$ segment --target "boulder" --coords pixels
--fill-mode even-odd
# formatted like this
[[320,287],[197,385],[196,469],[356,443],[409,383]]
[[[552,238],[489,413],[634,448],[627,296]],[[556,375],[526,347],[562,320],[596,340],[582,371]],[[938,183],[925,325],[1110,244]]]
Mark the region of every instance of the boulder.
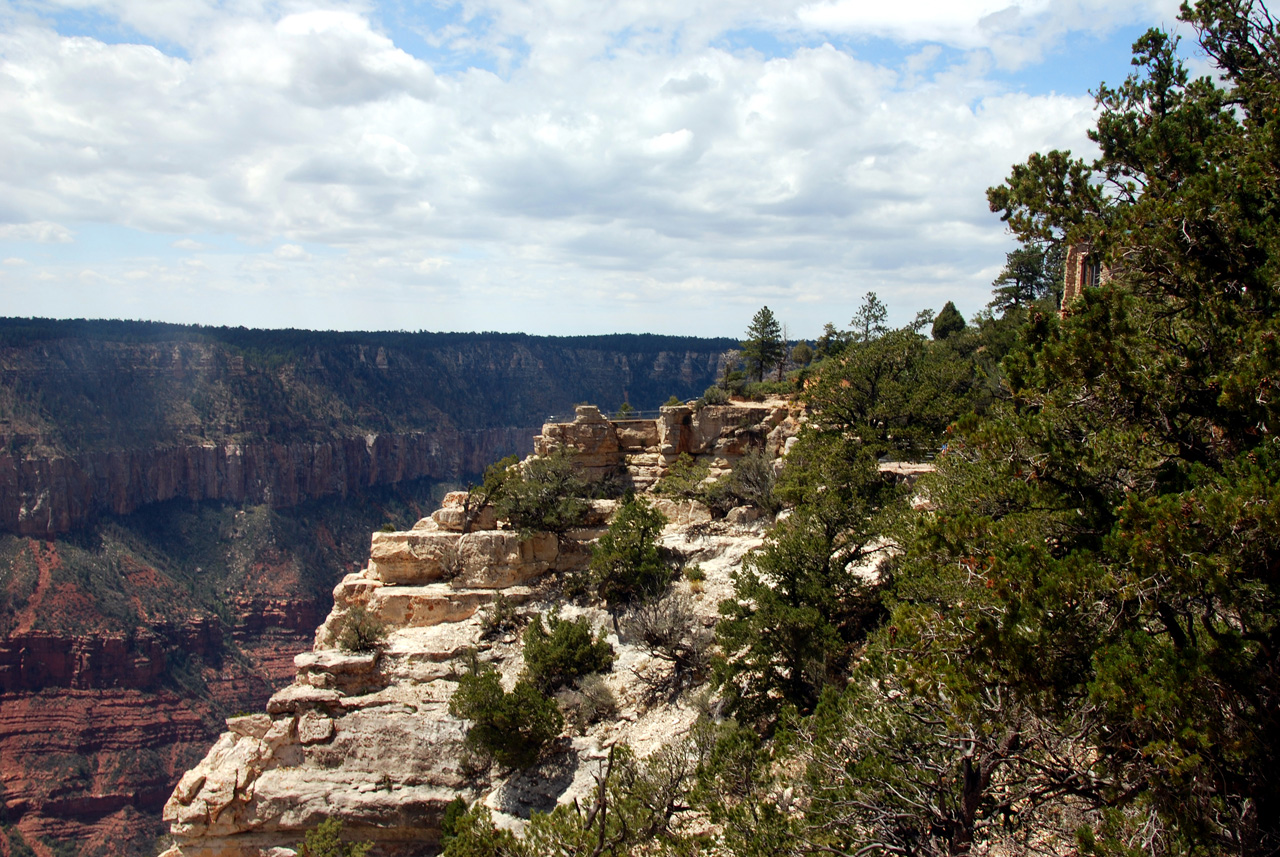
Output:
[[666,517],[669,525],[685,527],[690,525],[708,523],[712,520],[711,510],[704,504],[696,500],[681,500],[663,497],[652,499],[652,506]]
[[459,572],[452,581],[455,588],[485,588],[494,589],[522,585],[543,575],[555,564],[558,553],[558,539],[554,534],[542,533],[525,539],[514,531],[485,531],[461,535],[457,550]]
[[744,505],[732,509],[726,514],[725,519],[727,523],[738,525],[745,525],[750,524],[760,519],[763,514],[759,508],[749,505]]
[[404,583],[419,584],[442,580],[455,574],[457,569],[457,546],[459,538],[458,533],[416,530],[404,532],[375,532],[372,537],[369,570],[377,579],[385,583]]
[[[466,502],[471,492],[457,491],[446,494],[441,508],[432,513],[431,518],[441,530],[462,533],[466,527]],[[497,528],[497,517],[493,507],[487,504],[481,508],[473,511],[473,517],[470,530],[489,530]]]

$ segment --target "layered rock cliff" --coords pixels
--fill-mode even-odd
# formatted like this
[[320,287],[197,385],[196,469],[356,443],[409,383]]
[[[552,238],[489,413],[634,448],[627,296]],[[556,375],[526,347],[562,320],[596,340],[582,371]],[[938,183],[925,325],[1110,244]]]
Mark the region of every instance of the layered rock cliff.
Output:
[[481,471],[487,463],[508,454],[528,451],[532,428],[507,427],[473,431],[446,430],[292,442],[231,442],[26,457],[0,454],[0,529],[36,537],[70,532],[106,514],[126,515],[144,506],[173,499],[202,500],[289,507],[311,499],[356,495],[371,487],[425,478],[456,480]]
[[434,485],[467,481],[503,455],[529,452],[538,424],[584,399],[651,409],[671,395],[694,396],[711,383],[731,342],[657,337],[541,338],[499,334],[347,334],[207,328],[127,322],[8,320],[0,323],[0,854],[24,853],[20,836],[38,853],[120,854],[147,851],[168,785],[204,751],[228,713],[256,709],[294,674],[293,655],[309,647],[314,630],[331,607],[332,585],[367,556],[369,531],[389,522],[407,528],[440,500]]
[[[608,744],[624,740],[644,755],[689,726],[697,712],[693,706],[673,706],[651,691],[669,665],[648,655],[601,607],[567,605],[562,584],[589,562],[590,544],[602,531],[617,501],[596,501],[585,526],[561,538],[547,534],[524,537],[484,514],[465,530],[462,492],[407,531],[374,533],[366,567],[345,577],[334,590],[334,609],[317,632],[313,650],[297,655],[294,683],[272,696],[263,712],[232,719],[204,759],[182,777],[164,810],[176,842],[167,857],[254,857],[289,854],[306,831],[327,817],[341,817],[351,838],[374,841],[378,855],[433,854],[445,806],[456,797],[485,801],[506,824],[518,825],[531,813],[584,794]],[[463,749],[467,724],[449,715],[448,705],[464,656],[474,655],[497,666],[509,684],[522,667],[522,652],[514,633],[493,633],[492,606],[496,598],[527,618],[556,609],[565,617],[585,616],[612,644],[619,658],[605,681],[619,705],[615,715],[562,737],[534,771],[506,773],[476,763]],[[782,449],[799,425],[799,414],[783,404],[700,411],[695,425],[691,409],[670,408],[649,425],[603,420],[594,408],[580,408],[575,422],[544,425],[539,449],[570,448],[586,470],[622,467],[635,483],[660,477],[663,459],[697,449],[726,469],[745,450],[742,437],[771,439]],[[706,579],[674,584],[693,606],[693,621],[707,628],[714,624],[719,601],[731,593],[730,577],[746,553],[762,542],[766,520],[731,524],[695,501],[654,499],[669,521],[661,541],[673,552],[702,567]],[[339,631],[357,606],[387,624],[387,643],[374,653],[349,653],[336,647]]]
[[0,319],[0,531],[43,536],[69,532],[106,513],[122,515],[149,504],[175,498],[269,504],[278,507],[424,477],[445,481],[475,474],[504,454],[529,452],[529,440],[550,413],[567,412],[580,400],[653,409],[668,396],[695,397],[718,376],[729,341],[647,336],[545,338],[498,334],[352,334],[207,328],[131,323]]
[[391,521],[411,522],[436,503],[430,485],[417,485],[417,501],[411,483],[395,489],[375,489],[356,500],[312,501],[291,509],[184,503],[157,504],[125,518],[104,521],[67,539],[42,540],[0,535],[0,853],[26,854],[22,842],[39,854],[117,855],[147,853],[161,832],[159,813],[176,779],[202,755],[230,713],[260,709],[266,697],[293,679],[293,656],[310,647],[315,628],[330,609],[332,581],[367,557],[368,531]]

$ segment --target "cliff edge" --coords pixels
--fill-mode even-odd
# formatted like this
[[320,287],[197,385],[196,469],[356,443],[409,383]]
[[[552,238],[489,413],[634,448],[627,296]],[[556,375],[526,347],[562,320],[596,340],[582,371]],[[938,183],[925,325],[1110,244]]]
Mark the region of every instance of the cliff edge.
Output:
[[[407,531],[373,533],[368,566],[344,578],[334,591],[334,609],[317,632],[314,649],[297,656],[295,682],[272,697],[263,713],[233,718],[206,757],[182,777],[164,810],[175,841],[165,857],[285,857],[321,819],[339,817],[351,839],[374,841],[377,855],[434,853],[445,808],[454,798],[487,803],[501,823],[518,827],[534,810],[545,811],[587,792],[609,745],[626,741],[643,756],[691,726],[698,709],[655,690],[670,665],[653,656],[600,606],[570,606],[564,594],[565,581],[590,563],[590,544],[603,533],[619,501],[595,500],[583,526],[560,537],[544,533],[524,537],[483,513],[467,533],[466,493],[449,494],[442,507]],[[468,656],[493,664],[509,686],[524,665],[519,639],[511,631],[494,634],[494,602],[501,597],[503,608],[532,618],[556,609],[563,618],[585,618],[613,646],[618,658],[604,680],[616,701],[616,714],[561,735],[535,769],[505,773],[473,759],[464,745],[467,723],[449,714],[448,702]],[[800,427],[801,415],[784,402],[706,408],[666,407],[657,420],[606,421],[594,407],[580,407],[573,423],[547,423],[535,444],[540,453],[572,449],[583,472],[598,478],[620,473],[636,487],[649,487],[682,452],[726,470],[752,448],[782,452]],[[660,542],[685,562],[700,564],[705,579],[672,584],[690,607],[689,620],[709,635],[720,600],[732,594],[731,575],[747,553],[762,543],[768,520],[746,509],[719,521],[699,502],[655,498],[652,503],[669,519]],[[349,653],[336,646],[343,624],[357,607],[387,626],[386,644],[375,652]]]

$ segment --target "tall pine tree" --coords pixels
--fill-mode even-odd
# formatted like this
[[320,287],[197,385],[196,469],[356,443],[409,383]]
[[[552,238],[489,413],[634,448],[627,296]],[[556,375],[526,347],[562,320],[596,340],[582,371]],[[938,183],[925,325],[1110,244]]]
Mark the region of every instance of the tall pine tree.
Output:
[[745,339],[740,342],[742,358],[750,375],[758,382],[763,380],[764,375],[784,358],[785,349],[780,325],[773,313],[767,306],[763,306],[754,316]]

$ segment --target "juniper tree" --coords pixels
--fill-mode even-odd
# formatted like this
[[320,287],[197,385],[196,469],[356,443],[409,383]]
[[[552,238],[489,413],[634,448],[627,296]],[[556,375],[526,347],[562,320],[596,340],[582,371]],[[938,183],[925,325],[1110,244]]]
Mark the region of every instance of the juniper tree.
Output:
[[966,326],[965,320],[952,301],[948,301],[933,322],[931,330],[931,337],[935,340],[943,340],[964,330]]
[[[1224,78],[1191,79],[1177,53],[1177,40],[1154,29],[1135,42],[1135,71],[1122,85],[1099,87],[1095,141],[1101,153],[1091,164],[1060,151],[1032,157],[989,193],[990,203],[1022,241],[1083,242],[1114,271],[1111,284],[1087,289],[1062,320],[1056,312],[1030,311],[1018,345],[1003,366],[1009,398],[988,418],[961,420],[928,490],[935,511],[908,525],[894,589],[893,639],[881,638],[878,657],[895,680],[942,690],[952,709],[948,742],[1014,730],[1022,745],[1004,758],[1010,782],[1042,778],[1038,794],[1089,819],[1077,846],[1093,853],[1272,853],[1280,844],[1280,689],[1275,666],[1280,644],[1280,451],[1273,440],[1280,429],[1280,317],[1280,57],[1277,24],[1259,3],[1204,0],[1182,10]],[[980,794],[975,799],[1019,813],[1039,804]],[[1054,735],[1071,735],[1066,754],[1054,751]],[[936,830],[920,811],[915,829]],[[963,837],[939,850],[967,850]]]

